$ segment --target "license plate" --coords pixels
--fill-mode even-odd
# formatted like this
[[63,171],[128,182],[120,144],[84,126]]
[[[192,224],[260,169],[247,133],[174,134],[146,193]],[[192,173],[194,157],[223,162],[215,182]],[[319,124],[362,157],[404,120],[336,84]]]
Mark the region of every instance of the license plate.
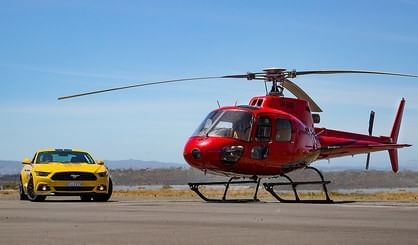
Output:
[[81,187],[82,185],[82,183],[80,182],[70,182],[66,185],[69,187]]

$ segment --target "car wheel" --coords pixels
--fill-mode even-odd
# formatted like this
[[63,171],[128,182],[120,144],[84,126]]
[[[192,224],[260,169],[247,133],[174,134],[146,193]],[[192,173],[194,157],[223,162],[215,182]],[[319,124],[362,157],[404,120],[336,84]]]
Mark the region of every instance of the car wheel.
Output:
[[91,195],[81,195],[80,197],[81,201],[88,202],[86,201],[91,201],[92,197]]
[[111,179],[109,177],[109,182],[108,193],[106,194],[96,194],[93,196],[93,200],[96,201],[101,202],[105,202],[109,200],[112,194],[113,190],[113,184]]
[[27,188],[27,197],[30,201],[34,202],[38,202],[43,201],[46,199],[46,196],[38,195],[36,195],[34,189],[33,179],[34,178],[30,177]]
[[28,198],[25,193],[24,190],[21,178],[20,180],[19,187],[19,192],[20,200],[28,200]]

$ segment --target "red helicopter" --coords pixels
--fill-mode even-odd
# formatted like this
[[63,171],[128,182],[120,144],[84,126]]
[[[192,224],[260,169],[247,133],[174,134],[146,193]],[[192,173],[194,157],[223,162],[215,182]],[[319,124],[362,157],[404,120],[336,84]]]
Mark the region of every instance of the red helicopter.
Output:
[[[412,145],[397,143],[405,102],[402,98],[389,136],[372,136],[374,120],[374,111],[370,115],[368,135],[315,127],[321,121],[318,113],[322,111],[318,105],[298,86],[289,79],[304,75],[349,74],[370,74],[412,77],[418,78],[418,75],[373,71],[351,70],[319,70],[301,71],[270,68],[257,73],[251,73],[211,77],[200,77],[150,82],[72,95],[58,98],[59,100],[136,87],[195,80],[232,78],[254,80],[260,80],[272,83],[271,91],[264,96],[258,96],[251,99],[248,105],[243,105],[222,107],[210,112],[184,146],[184,158],[191,166],[206,172],[223,175],[230,177],[229,181],[219,182],[189,183],[190,188],[206,201],[226,202],[235,201],[258,201],[257,195],[261,179],[267,179],[262,183],[265,189],[281,202],[316,202],[325,203],[332,202],[328,194],[327,185],[331,182],[325,180],[321,172],[309,164],[317,160],[362,154],[367,154],[366,170],[369,166],[371,152],[388,151],[393,172],[398,172],[398,160],[397,149]],[[231,200],[226,198],[228,190],[231,184],[251,184],[255,184],[255,192],[253,198],[249,199]],[[303,185],[321,185],[325,196],[325,200],[300,200],[296,187]],[[309,169],[315,171],[321,178],[317,181],[294,181],[286,174],[298,169]],[[200,191],[199,187],[209,185],[225,185],[224,196],[220,199],[213,199],[206,196]],[[281,186],[290,186],[294,192],[295,200],[284,199],[274,188]],[[296,98],[283,97],[284,88],[290,91]],[[287,182],[277,182],[276,178],[285,178]],[[245,177],[249,180],[238,180]]]

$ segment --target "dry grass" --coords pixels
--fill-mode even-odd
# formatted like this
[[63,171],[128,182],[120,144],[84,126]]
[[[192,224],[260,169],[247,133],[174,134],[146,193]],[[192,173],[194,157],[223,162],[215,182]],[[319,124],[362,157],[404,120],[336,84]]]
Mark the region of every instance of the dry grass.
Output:
[[196,195],[191,191],[186,189],[187,190],[182,190],[166,188],[160,188],[162,189],[150,190],[146,189],[130,190],[124,190],[114,191],[113,193],[113,197],[111,198],[118,199],[194,199]]
[[[193,192],[189,190],[182,190],[166,188],[155,190],[149,190],[143,189],[124,191],[114,191],[114,198],[119,199],[186,199],[199,200],[200,198]],[[330,193],[331,199],[338,201],[414,201],[418,202],[418,192],[398,191],[400,192],[387,192],[365,193],[361,192],[349,193],[342,193],[334,192]],[[228,198],[251,198],[254,194],[254,190],[251,188],[242,188],[238,189],[232,189],[228,194]],[[205,188],[202,192],[206,195],[212,198],[221,198],[224,190],[216,188]],[[301,199],[324,199],[325,195],[321,192],[301,192],[299,195]],[[270,194],[263,189],[261,187],[258,195],[259,199],[268,201],[275,200]],[[294,199],[294,196],[292,192],[281,192],[281,197],[288,199]]]
[[18,191],[14,190],[1,190],[0,193],[0,200],[15,200],[19,198],[19,196]]
[[[183,190],[168,188],[160,188],[162,189],[151,190],[147,189],[127,190],[122,190],[114,191],[112,199],[117,200],[141,200],[139,199],[155,200],[174,199],[179,200],[183,199],[188,200],[200,200],[200,198],[193,192],[187,189]],[[361,192],[349,193],[342,193],[334,192],[330,193],[331,199],[338,201],[409,201],[418,202],[418,192],[400,191],[398,192],[387,192],[365,193]],[[231,188],[228,198],[251,198],[255,191],[251,188],[243,188],[235,189]],[[0,192],[0,200],[14,200],[18,199],[18,192],[15,190],[4,190]],[[202,191],[206,195],[213,198],[220,198],[223,194],[223,190],[219,188],[206,188]],[[303,192],[299,194],[301,199],[323,199],[324,197],[323,193],[319,192]],[[269,201],[276,200],[262,188],[260,188],[258,197],[262,200]],[[288,199],[294,199],[293,192],[282,192],[281,197]]]

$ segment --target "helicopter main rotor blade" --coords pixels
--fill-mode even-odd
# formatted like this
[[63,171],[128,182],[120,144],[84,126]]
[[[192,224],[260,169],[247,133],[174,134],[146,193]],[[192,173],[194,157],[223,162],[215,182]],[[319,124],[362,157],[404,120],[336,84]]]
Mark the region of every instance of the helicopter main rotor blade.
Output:
[[[220,78],[229,78],[226,76],[214,76],[212,77],[202,77],[188,78],[180,79],[168,80],[160,81],[145,83],[136,84],[127,86],[111,88],[109,89],[100,90],[89,92],[60,97],[57,99],[60,100],[67,99],[84,96],[108,92],[133,88],[146,86],[153,85],[170,83],[186,81],[199,80],[204,80]],[[232,75],[235,76],[237,75]]]
[[[418,75],[375,71],[357,70],[327,70],[291,71],[285,71],[282,69],[277,69],[277,71],[271,71],[255,73],[239,74],[220,76],[200,77],[166,80],[146,83],[142,83],[126,86],[94,91],[59,97],[58,100],[68,99],[78,97],[126,89],[145,86],[178,82],[198,80],[221,79],[227,78],[238,79],[246,78],[248,80],[258,80],[273,81],[270,79],[285,78],[294,78],[301,75],[330,74],[370,74],[387,75],[409,77],[414,77],[418,78]],[[309,101],[312,111],[316,112],[320,112],[322,111],[316,103],[298,86],[289,80],[283,80],[283,86],[297,97]]]
[[282,84],[282,86],[285,88],[298,98],[309,102],[310,107],[312,112],[322,112],[322,110],[313,100],[307,93],[294,83],[291,81],[287,79],[286,78]]
[[408,74],[399,73],[385,72],[377,71],[357,70],[311,70],[309,71],[297,71],[293,73],[297,76],[304,75],[319,75],[338,74],[366,74],[385,75],[397,76],[408,77],[413,77],[418,78],[418,75]]

